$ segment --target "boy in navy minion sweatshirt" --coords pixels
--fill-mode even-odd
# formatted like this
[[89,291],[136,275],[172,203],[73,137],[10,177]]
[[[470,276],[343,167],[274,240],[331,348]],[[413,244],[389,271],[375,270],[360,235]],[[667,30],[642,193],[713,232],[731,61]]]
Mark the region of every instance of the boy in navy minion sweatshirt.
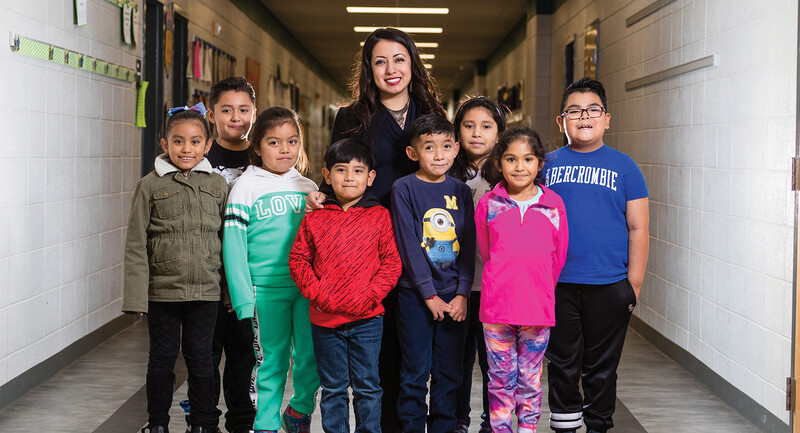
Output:
[[[392,211],[398,248],[403,264],[403,272],[398,283],[397,329],[402,352],[401,387],[398,403],[398,413],[404,432],[428,432],[432,433],[453,432],[456,428],[456,390],[461,383],[462,356],[466,327],[466,307],[473,280],[475,245],[474,209],[471,190],[466,184],[446,175],[458,151],[452,124],[440,115],[424,115],[415,120],[410,129],[411,143],[406,149],[409,159],[419,162],[420,170],[395,181],[392,190]],[[430,375],[431,379],[430,413],[426,404],[427,384]]]

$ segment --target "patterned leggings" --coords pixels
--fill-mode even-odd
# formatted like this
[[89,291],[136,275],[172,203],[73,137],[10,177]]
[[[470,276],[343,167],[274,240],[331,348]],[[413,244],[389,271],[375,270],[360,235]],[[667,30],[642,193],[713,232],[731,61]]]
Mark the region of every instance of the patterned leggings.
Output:
[[542,389],[541,385],[542,363],[549,339],[550,327],[519,326],[499,324],[483,324],[485,341],[487,346],[490,382],[488,386],[491,426],[494,433],[513,432],[512,423],[512,413],[516,411],[519,433],[534,433],[541,413]]

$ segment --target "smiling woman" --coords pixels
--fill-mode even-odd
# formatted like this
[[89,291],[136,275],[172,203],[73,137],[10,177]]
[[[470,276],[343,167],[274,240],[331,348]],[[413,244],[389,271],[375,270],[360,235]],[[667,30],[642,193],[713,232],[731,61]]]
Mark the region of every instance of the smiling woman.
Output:
[[358,137],[371,147],[376,159],[376,178],[371,190],[387,208],[392,183],[397,179],[414,171],[416,166],[405,156],[405,148],[410,144],[403,131],[419,115],[437,112],[445,114],[438,98],[437,86],[424,66],[416,46],[410,36],[401,30],[390,28],[381,28],[374,31],[365,41],[349,81],[353,99],[351,104],[340,109],[335,121],[331,138],[332,142],[348,137]]
[[[344,138],[359,138],[371,148],[375,159],[375,178],[369,190],[388,208],[392,184],[397,179],[416,171],[416,164],[409,159],[404,151],[410,142],[405,130],[420,115],[434,113],[445,114],[438,97],[437,86],[424,66],[413,40],[403,31],[392,28],[381,28],[374,31],[365,41],[349,81],[353,99],[350,105],[341,108],[335,120],[331,139],[332,143]],[[401,430],[395,409],[399,387],[400,354],[395,325],[396,295],[394,291],[384,301],[385,310],[383,339],[380,360],[381,385],[383,389],[381,426],[383,432],[389,433]],[[311,193],[308,205],[313,208],[321,208],[326,195]],[[321,191],[328,194],[333,193],[329,185],[322,185]]]

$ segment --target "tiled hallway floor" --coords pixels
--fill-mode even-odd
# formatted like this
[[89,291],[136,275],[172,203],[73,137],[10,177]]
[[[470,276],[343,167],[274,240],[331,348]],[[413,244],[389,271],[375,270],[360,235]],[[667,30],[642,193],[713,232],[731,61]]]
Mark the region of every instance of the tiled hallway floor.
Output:
[[[4,432],[127,433],[137,432],[146,421],[144,386],[148,344],[145,322],[139,321],[86,355],[52,378],[0,412],[0,431]],[[617,409],[614,432],[758,432],[755,428],[674,363],[635,333],[629,332],[619,372]],[[183,413],[177,403],[186,396],[185,372],[179,359],[177,390],[174,397],[172,431],[183,432]],[[477,370],[474,376],[472,426],[479,426],[480,376]],[[539,432],[548,432],[548,416],[546,390]],[[317,411],[312,424],[312,433],[322,432]],[[546,377],[542,381],[546,388]]]

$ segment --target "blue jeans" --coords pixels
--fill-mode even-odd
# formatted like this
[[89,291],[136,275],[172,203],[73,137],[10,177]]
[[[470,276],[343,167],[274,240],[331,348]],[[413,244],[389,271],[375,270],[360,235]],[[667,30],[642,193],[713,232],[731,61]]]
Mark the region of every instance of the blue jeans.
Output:
[[[456,430],[456,391],[462,380],[462,368],[466,329],[466,322],[456,322],[448,315],[441,321],[435,321],[425,302],[417,289],[400,288],[398,298],[397,322],[398,334],[402,351],[401,388],[398,404],[398,415],[403,426],[403,433],[424,433],[427,429],[427,433],[448,433]],[[446,302],[450,302],[455,296],[455,292],[439,296]],[[430,410],[425,402],[430,378]]]
[[378,316],[342,325],[336,328],[327,328],[312,324],[312,334],[319,378],[322,389],[320,404],[322,429],[327,433],[350,433],[348,387],[353,388],[353,402],[356,424],[355,433],[380,433],[381,405],[382,392],[378,372],[378,359],[380,351],[383,328],[383,316]]

